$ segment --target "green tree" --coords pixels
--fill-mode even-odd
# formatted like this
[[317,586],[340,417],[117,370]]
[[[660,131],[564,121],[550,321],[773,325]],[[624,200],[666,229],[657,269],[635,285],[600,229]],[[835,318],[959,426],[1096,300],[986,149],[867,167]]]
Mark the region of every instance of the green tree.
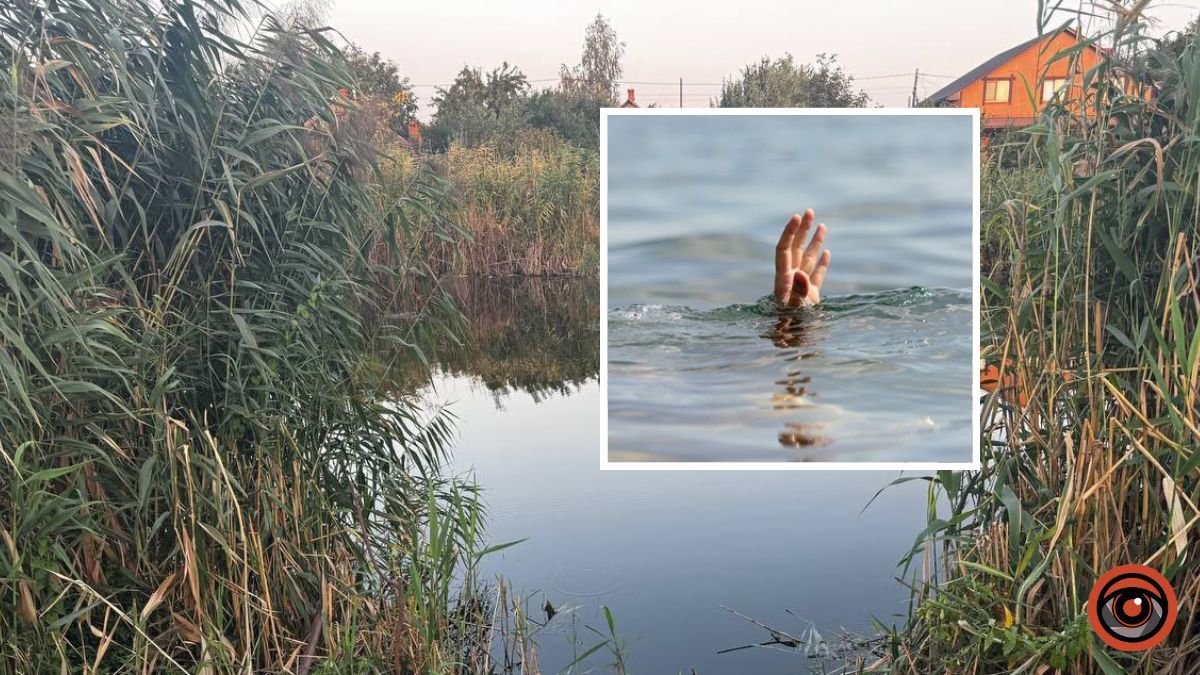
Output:
[[529,93],[529,86],[527,78],[519,68],[504,62],[501,67],[495,69],[488,74],[484,83],[483,104],[495,117],[499,118],[522,105]]
[[436,111],[426,137],[434,148],[443,149],[455,141],[470,145],[477,145],[498,133],[512,132],[524,125],[524,105],[529,93],[528,79],[519,69],[506,63],[485,75],[480,68],[464,67],[448,89],[439,88],[433,99]]
[[561,90],[547,89],[534,93],[528,101],[526,117],[530,126],[551,130],[572,145],[580,148],[599,149],[599,119],[601,102],[593,97]]
[[1200,32],[1200,16],[1194,18],[1182,29],[1178,31],[1172,31],[1163,37],[1160,43],[1161,49],[1165,50],[1170,54],[1177,57],[1183,54],[1185,48],[1195,42],[1197,37],[1197,33]]
[[384,59],[379,52],[368,54],[356,45],[352,45],[344,52],[347,68],[353,77],[355,93],[359,96],[364,96],[377,100],[386,114],[385,123],[392,131],[404,135],[409,121],[415,118],[417,110],[417,101],[408,78],[400,76],[397,66],[394,62]]
[[739,75],[723,84],[718,107],[865,107],[870,101],[867,94],[854,88],[853,78],[837,64],[836,55],[819,54],[814,64],[797,64],[790,53],[774,60],[767,57],[742,69]]
[[570,68],[564,64],[560,67],[561,90],[600,101],[602,105],[615,105],[619,95],[619,81],[623,73],[621,62],[625,49],[625,44],[619,40],[616,31],[602,14],[598,14],[585,31],[584,47],[579,64]]

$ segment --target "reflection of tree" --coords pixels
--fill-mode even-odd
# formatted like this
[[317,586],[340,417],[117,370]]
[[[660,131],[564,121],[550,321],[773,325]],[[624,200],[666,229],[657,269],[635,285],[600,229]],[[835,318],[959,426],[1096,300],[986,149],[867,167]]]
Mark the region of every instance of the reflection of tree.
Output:
[[[810,343],[808,330],[810,318],[801,312],[791,312],[780,315],[774,328],[762,336],[783,350],[787,350],[786,357],[790,363],[795,364],[816,354],[805,349]],[[811,407],[807,400],[816,395],[810,389],[811,378],[793,364],[784,378],[774,383],[784,389],[772,395],[772,405],[779,410],[798,410]],[[779,444],[796,448],[823,446],[831,441],[820,434],[822,424],[792,422],[787,424],[778,436]]]
[[[453,328],[456,340],[442,339],[422,345],[432,367],[454,376],[465,376],[477,380],[498,396],[516,390],[525,391],[537,399],[554,393],[568,393],[599,376],[599,288],[595,280],[554,278],[478,279],[455,277],[440,283],[466,319]],[[423,363],[407,363],[403,373],[397,373],[397,382],[411,382],[424,371]]]

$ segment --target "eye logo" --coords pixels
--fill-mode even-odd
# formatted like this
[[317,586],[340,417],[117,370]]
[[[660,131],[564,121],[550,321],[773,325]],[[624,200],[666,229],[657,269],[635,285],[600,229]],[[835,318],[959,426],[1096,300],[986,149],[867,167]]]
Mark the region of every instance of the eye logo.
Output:
[[1088,616],[1093,629],[1107,645],[1122,651],[1140,651],[1150,649],[1163,641],[1170,632],[1176,619],[1177,601],[1173,590],[1164,577],[1154,569],[1141,565],[1129,564],[1116,567],[1104,574],[1095,584],[1089,596]]

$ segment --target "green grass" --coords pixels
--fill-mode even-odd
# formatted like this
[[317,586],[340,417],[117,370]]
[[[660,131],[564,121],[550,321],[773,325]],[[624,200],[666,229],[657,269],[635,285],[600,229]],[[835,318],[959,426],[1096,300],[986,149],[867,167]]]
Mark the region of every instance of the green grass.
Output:
[[[930,478],[930,519],[909,556],[915,600],[907,627],[893,636],[889,655],[876,669],[907,673],[1069,672],[1074,673],[1194,673],[1200,666],[1196,597],[1200,597],[1200,510],[1200,336],[1200,158],[1195,141],[1200,125],[1200,44],[1193,39],[1181,54],[1162,50],[1142,35],[1141,6],[1118,19],[1110,35],[1120,47],[1085,77],[1087,101],[1099,114],[1087,119],[1062,109],[1051,109],[1026,135],[1018,168],[1003,168],[995,154],[984,171],[983,357],[1002,366],[1008,380],[983,402],[982,471],[940,472]],[[1088,626],[1084,605],[1094,581],[1106,570],[1123,563],[1143,563],[1162,571],[1180,598],[1178,624],[1162,645],[1144,653],[1121,653],[1105,647]],[[1110,83],[1121,69],[1161,84],[1153,102],[1126,95]],[[1075,51],[1047,57],[1074,59]]]

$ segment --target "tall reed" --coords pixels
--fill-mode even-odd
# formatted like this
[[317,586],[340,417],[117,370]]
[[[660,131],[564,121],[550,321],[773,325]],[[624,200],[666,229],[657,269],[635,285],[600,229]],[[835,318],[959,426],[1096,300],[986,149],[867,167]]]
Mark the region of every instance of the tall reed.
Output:
[[420,158],[403,156],[386,165],[384,194],[403,194],[423,166],[429,166],[447,182],[447,195],[455,204],[446,217],[454,228],[453,237],[435,237],[432,228],[422,227],[425,218],[415,218],[416,231],[423,234],[415,243],[439,273],[450,275],[491,276],[596,275],[599,257],[599,164],[597,152],[572,147],[550,132],[532,130],[474,147],[454,144],[443,154]]
[[[424,414],[390,387],[371,352],[380,341],[408,351],[438,304],[425,297],[404,306],[399,320],[380,320],[382,279],[396,278],[368,258],[383,229],[394,226],[404,207],[380,209],[368,188],[374,169],[373,127],[338,90],[349,81],[329,32],[236,0],[21,0],[0,4],[0,125],[0,604],[0,673],[85,672],[438,672],[460,662],[469,639],[449,627],[475,621],[461,583],[479,553],[477,512],[469,488],[436,478],[452,430],[447,413]],[[397,267],[407,275],[431,272],[419,256],[406,256]]]
[[[983,215],[987,252],[983,274],[983,357],[1000,368],[1000,387],[984,399],[981,472],[940,472],[930,478],[930,519],[907,562],[924,561],[914,579],[915,601],[907,629],[898,634],[883,668],[906,673],[1194,673],[1200,671],[1200,528],[1200,330],[1200,158],[1195,141],[1200,128],[1200,42],[1193,36],[1180,54],[1160,47],[1144,35],[1143,1],[1116,12],[1111,30],[1098,39],[1116,48],[1083,77],[1082,97],[1092,116],[1081,115],[1079,106],[1053,107],[1029,130],[1022,160],[1035,178],[993,165],[983,169],[992,197]],[[1084,606],[1093,583],[1104,571],[1124,563],[1143,563],[1162,571],[1179,597],[1178,622],[1164,644],[1144,653],[1123,653],[1106,648],[1091,632]],[[1151,99],[1126,93],[1119,76],[1156,85]],[[1075,61],[1086,44],[1045,59]]]

